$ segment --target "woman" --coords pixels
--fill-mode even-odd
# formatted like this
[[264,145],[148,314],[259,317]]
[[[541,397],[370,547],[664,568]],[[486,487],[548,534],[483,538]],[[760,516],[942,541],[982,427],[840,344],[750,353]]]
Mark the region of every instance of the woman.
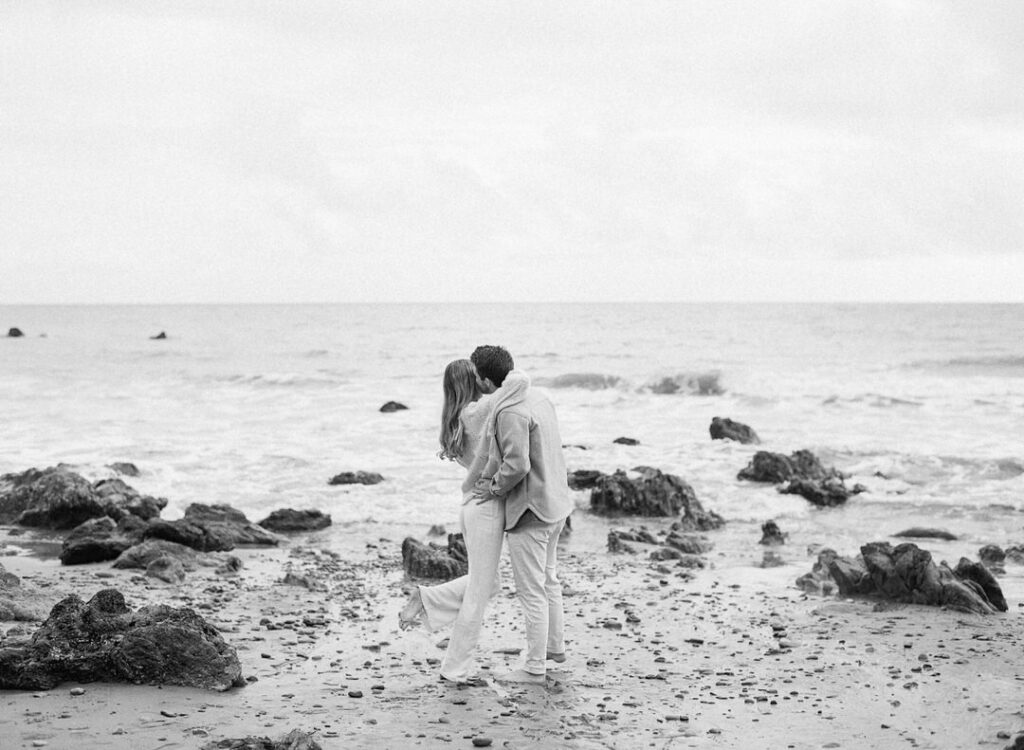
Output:
[[502,548],[505,520],[503,499],[479,503],[473,489],[482,476],[492,476],[500,464],[494,436],[494,422],[497,411],[519,401],[529,386],[529,378],[522,372],[512,371],[506,377],[501,387],[490,396],[482,397],[472,362],[463,359],[451,362],[446,368],[443,380],[444,402],[439,440],[441,444],[440,457],[456,461],[468,469],[462,487],[463,496],[460,520],[468,555],[468,575],[434,586],[418,586],[399,615],[401,629],[412,627],[421,617],[428,630],[433,631],[455,622],[441,669],[441,679],[457,682],[468,682],[473,652],[479,639],[482,622],[489,601],[500,589],[498,565]]

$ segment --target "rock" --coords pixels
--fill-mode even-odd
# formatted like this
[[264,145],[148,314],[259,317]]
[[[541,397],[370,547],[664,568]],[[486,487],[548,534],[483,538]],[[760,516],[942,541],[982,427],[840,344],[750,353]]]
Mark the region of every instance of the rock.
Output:
[[885,542],[875,542],[862,545],[860,557],[854,559],[840,557],[830,550],[823,551],[811,575],[798,578],[798,586],[809,591],[815,580],[823,583],[826,577],[835,582],[840,594],[847,596],[866,596],[904,603],[944,606],[955,610],[979,614],[990,614],[1005,607],[1006,603],[998,584],[984,566],[962,559],[955,572],[944,563],[936,565],[929,553],[908,542],[894,547]]
[[302,532],[319,530],[330,526],[332,522],[331,517],[317,510],[304,510],[280,509],[274,511],[266,518],[259,522],[259,526],[275,532]]
[[39,594],[26,590],[17,576],[6,571],[4,567],[0,564],[0,621],[35,621],[40,619],[45,609],[41,607],[42,598]]
[[157,334],[149,337],[151,341],[152,340],[165,340],[168,338],[166,332],[162,331]]
[[863,489],[860,485],[856,485],[853,490],[847,489],[842,478],[836,477],[830,477],[820,480],[815,480],[800,478],[793,478],[777,489],[781,494],[798,494],[819,507],[833,507],[845,503],[850,496]]
[[738,479],[760,482],[777,483],[785,482],[794,478],[813,480],[822,480],[832,477],[842,478],[841,474],[834,469],[826,470],[815,455],[807,450],[798,450],[788,457],[782,454],[760,451],[755,454],[748,465],[737,474]]
[[634,438],[626,437],[619,437],[613,440],[613,444],[619,444],[629,446],[636,446],[640,444],[640,441]]
[[737,441],[743,444],[759,444],[760,440],[755,431],[747,425],[734,421],[728,418],[720,418],[716,416],[712,418],[709,428],[710,435],[712,439],[720,439]]
[[434,537],[443,536],[447,535],[447,531],[444,525],[439,524],[435,524],[430,527],[427,533],[429,537],[430,536]]
[[91,519],[79,525],[64,539],[60,558],[62,565],[75,565],[116,559],[126,550],[141,539],[137,536],[133,538],[119,529],[113,519],[108,516]]
[[762,524],[762,537],[759,543],[763,545],[782,545],[786,543],[786,539],[788,535],[782,532],[774,520],[770,520]]
[[697,555],[705,553],[711,550],[713,545],[705,539],[695,534],[687,534],[681,533],[677,530],[672,530],[664,541],[665,546],[678,550],[684,553]]
[[134,612],[127,606],[121,593],[113,589],[99,591],[87,604],[75,595],[70,595],[53,607],[49,617],[33,635],[27,646],[0,649],[0,688],[28,690],[50,689],[65,681],[85,682],[106,681],[194,687],[222,691],[243,683],[238,656],[216,630],[192,610],[159,605],[143,607]]
[[622,553],[635,554],[636,550],[624,541],[624,536],[614,530],[608,532],[607,543],[607,549],[609,553],[617,554]]
[[151,562],[146,568],[146,575],[157,578],[171,584],[178,584],[184,581],[186,573],[181,560],[165,555],[157,558]]
[[129,514],[144,520],[156,519],[167,504],[167,499],[143,495],[120,479],[114,478],[99,480],[92,486],[101,499],[106,515],[118,520]]
[[24,333],[20,329],[16,327],[11,327],[8,332],[7,336],[11,338],[23,337]]
[[823,595],[829,595],[835,592],[836,588],[835,581],[832,579],[829,566],[838,556],[834,550],[827,548],[823,548],[818,551],[817,560],[810,573],[805,574],[796,580],[796,586],[807,593]]
[[1012,545],[1007,547],[1005,551],[1006,559],[1016,564],[1024,564],[1024,546],[1020,545]]
[[201,552],[222,551],[228,551],[234,549],[235,545],[227,535],[201,524],[192,522],[186,519],[181,519],[173,521],[158,519],[150,524],[144,531],[144,540],[153,539],[158,539],[177,543]]
[[171,541],[160,539],[151,538],[131,547],[123,552],[113,563],[113,567],[119,569],[148,568],[149,564],[160,557],[169,556],[180,560],[185,570],[195,570],[199,563],[197,551],[187,546]]
[[672,516],[683,510],[685,521],[696,528],[716,528],[725,522],[717,514],[704,512],[691,486],[678,477],[653,469],[645,472],[637,479],[633,479],[621,470],[612,475],[605,475],[599,478],[590,496],[591,510],[600,515]]
[[598,479],[605,475],[601,472],[596,470],[582,469],[568,472],[568,484],[570,489],[579,490],[592,489],[596,484]]
[[449,580],[464,575],[468,572],[464,544],[460,547],[458,542],[452,543],[456,535],[450,535],[448,549],[436,544],[425,545],[411,537],[407,537],[402,544],[403,568],[408,576],[416,578],[427,578]]
[[616,530],[615,533],[622,539],[626,541],[638,542],[655,545],[661,544],[644,526],[638,529],[631,529],[628,531]]
[[252,736],[239,739],[225,739],[204,744],[201,750],[322,750],[321,746],[313,739],[314,733],[306,733],[296,729],[278,741],[274,741],[266,737],[256,737]]
[[952,541],[957,540],[957,536],[948,531],[934,528],[913,527],[893,534],[893,536],[899,538],[928,538]]
[[21,474],[10,474],[0,477],[0,523],[16,522],[20,525],[56,529],[72,529],[87,520],[105,515],[104,505],[92,486],[86,479],[62,466],[42,470],[30,469]]
[[999,575],[1005,574],[1005,562],[1007,555],[999,546],[990,544],[982,547],[978,552],[979,561],[994,574]]
[[696,554],[687,553],[673,547],[664,546],[650,552],[650,559],[654,561],[677,560],[680,567],[693,568],[705,568],[706,562],[700,555]]
[[277,535],[266,529],[249,521],[243,513],[226,504],[208,504],[193,503],[186,508],[183,519],[201,525],[218,535],[228,539],[232,544],[240,546],[277,546],[281,540]]
[[383,481],[383,476],[375,472],[358,471],[354,472],[343,472],[336,475],[328,481],[328,485],[334,485],[356,484],[369,485],[374,485]]
[[394,401],[388,401],[380,407],[379,411],[385,413],[390,413],[408,409],[407,405]]
[[107,467],[121,475],[132,477],[136,477],[140,476],[140,471],[135,464],[128,462],[116,462],[107,466]]

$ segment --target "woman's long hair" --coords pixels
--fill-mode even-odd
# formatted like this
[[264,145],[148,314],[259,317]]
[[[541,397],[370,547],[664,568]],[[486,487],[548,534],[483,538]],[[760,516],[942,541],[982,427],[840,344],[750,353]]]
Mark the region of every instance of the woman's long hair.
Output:
[[462,456],[465,450],[465,437],[460,415],[466,405],[478,399],[481,394],[477,381],[474,367],[469,359],[459,359],[448,364],[445,370],[443,380],[444,403],[443,403],[439,441],[441,446],[440,457],[445,459],[454,460]]

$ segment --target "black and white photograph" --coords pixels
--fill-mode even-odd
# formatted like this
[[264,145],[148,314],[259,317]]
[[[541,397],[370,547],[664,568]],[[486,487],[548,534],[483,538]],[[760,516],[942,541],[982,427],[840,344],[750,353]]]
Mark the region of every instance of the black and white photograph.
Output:
[[0,0],[0,750],[701,749],[1024,750],[1024,5],[1017,0],[708,0],[412,2],[401,0]]

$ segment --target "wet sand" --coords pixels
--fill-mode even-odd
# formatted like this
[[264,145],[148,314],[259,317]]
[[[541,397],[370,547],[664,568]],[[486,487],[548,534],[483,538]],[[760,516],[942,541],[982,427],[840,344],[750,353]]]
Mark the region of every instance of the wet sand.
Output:
[[[47,608],[70,592],[87,598],[106,586],[120,589],[132,607],[154,602],[193,607],[217,627],[238,651],[249,686],[223,693],[181,688],[67,683],[47,692],[0,691],[0,748],[198,748],[211,741],[257,735],[278,739],[295,728],[312,733],[323,748],[473,747],[473,738],[489,738],[493,748],[1004,748],[1024,727],[1024,634],[1020,568],[1011,568],[1003,581],[1011,611],[986,618],[910,605],[878,607],[872,602],[807,596],[792,584],[814,561],[797,540],[779,550],[790,563],[773,569],[756,567],[762,550],[748,534],[708,535],[716,544],[708,569],[691,571],[648,559],[643,544],[638,555],[609,555],[601,541],[609,523],[577,514],[576,531],[561,549],[569,660],[550,669],[546,686],[502,686],[489,677],[515,668],[524,642],[507,559],[503,560],[503,592],[492,605],[479,652],[484,687],[455,687],[438,682],[441,634],[397,630],[397,613],[409,588],[398,556],[402,535],[389,528],[385,539],[366,528],[294,536],[281,548],[236,550],[245,568],[230,577],[202,567],[178,587],[101,564],[62,568],[55,559],[24,554],[0,559]],[[288,571],[304,577],[309,586],[282,583]],[[33,624],[5,622],[4,631]],[[646,522],[654,530],[668,522]]]

